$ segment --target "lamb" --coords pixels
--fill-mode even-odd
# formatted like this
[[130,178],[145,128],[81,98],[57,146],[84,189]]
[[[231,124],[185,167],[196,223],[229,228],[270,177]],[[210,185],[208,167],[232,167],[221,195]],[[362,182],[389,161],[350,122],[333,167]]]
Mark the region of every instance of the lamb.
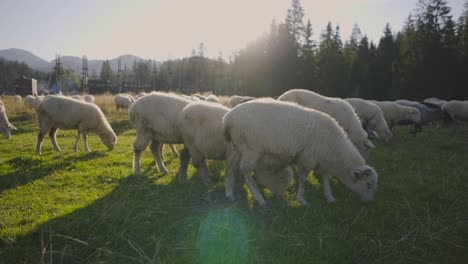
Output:
[[118,94],[114,96],[114,99],[116,106],[118,112],[120,108],[127,109],[135,102],[135,100],[132,96],[125,94]]
[[383,113],[388,126],[391,129],[401,121],[410,121],[419,124],[421,120],[420,113],[418,109],[411,107],[400,105],[394,102],[386,101],[380,101],[368,100],[377,105],[381,109]]
[[392,137],[392,133],[389,129],[385,120],[382,110],[376,105],[365,100],[358,98],[349,98],[345,99],[354,109],[361,121],[365,130],[370,132],[376,131],[379,136],[384,142],[388,142],[391,137]]
[[87,137],[88,132],[92,132],[97,134],[103,144],[107,146],[110,150],[114,149],[116,143],[117,137],[100,108],[96,105],[61,96],[50,96],[43,100],[38,109],[39,129],[40,129],[36,146],[36,153],[41,155],[41,148],[43,139],[46,133],[49,132],[49,136],[56,151],[61,151],[56,141],[56,134],[59,129],[69,130],[74,129],[78,130],[74,147],[74,151],[79,150],[77,149],[81,134],[83,138],[86,152],[91,152],[88,146]]
[[396,103],[401,105],[406,106],[412,107],[419,110],[420,114],[420,121],[419,123],[415,123],[411,121],[403,121],[403,124],[414,124],[414,130],[413,132],[415,136],[417,132],[422,132],[422,126],[428,124],[432,122],[440,121],[444,120],[444,113],[441,109],[437,108],[431,108],[421,103],[407,100],[397,100]]
[[468,122],[468,102],[459,101],[455,100],[452,100],[443,105],[442,110],[448,114],[450,116],[452,120],[462,122]]
[[346,132],[353,143],[357,148],[363,157],[363,158],[367,160],[371,150],[375,148],[375,147],[367,137],[368,136],[353,108],[349,103],[342,99],[327,97],[320,95],[311,91],[298,89],[295,89],[288,91],[279,97],[278,100],[283,101],[295,102],[303,106],[311,108],[325,113],[333,117]]
[[233,95],[235,96],[231,96],[229,102],[230,107],[232,108],[238,105],[239,104],[255,99],[254,97],[247,96],[243,96]]
[[210,94],[210,95],[206,97],[206,101],[209,102],[219,103],[219,99],[216,95],[212,94]]
[[85,102],[92,103],[96,102],[95,101],[95,99],[93,95],[84,95],[83,97]]
[[[194,165],[197,169],[203,180],[206,185],[210,185],[210,173],[206,163],[206,159],[220,160],[224,160],[232,155],[233,148],[225,138],[222,120],[223,116],[231,109],[221,105],[201,101],[191,103],[186,106],[179,115],[177,122],[177,126],[183,139],[184,144],[188,149]],[[263,160],[260,167],[256,169],[256,174],[257,178],[261,184],[269,189],[275,194],[279,195],[284,192],[292,179],[293,174],[292,170],[289,166],[282,168],[276,168]],[[179,175],[181,181],[186,181],[188,159],[181,160]],[[233,193],[227,196],[233,197]],[[225,178],[232,180],[232,177]],[[234,173],[234,170],[229,173]]]
[[9,122],[6,112],[6,109],[4,104],[0,99],[0,130],[3,135],[5,139],[10,139],[12,130],[17,130],[15,126]]
[[[223,121],[226,138],[232,143],[236,151],[240,152],[239,171],[244,178],[254,198],[263,207],[266,203],[250,174],[258,165],[258,161],[263,158],[279,166],[297,164],[298,172],[298,187],[296,199],[301,205],[306,205],[307,201],[303,198],[306,179],[311,169],[316,175],[321,177],[325,195],[328,202],[336,201],[331,192],[328,176],[333,175],[339,179],[350,189],[360,195],[362,201],[371,201],[377,188],[378,176],[374,169],[366,164],[364,159],[356,148],[348,138],[345,132],[335,120],[327,114],[289,102],[285,102],[268,99],[260,99],[247,102],[234,108],[224,116]],[[226,186],[227,192],[233,186]],[[227,170],[233,169],[227,165]]]
[[[151,142],[150,148],[160,172],[164,174],[168,172],[162,161],[160,144],[182,144],[183,140],[176,124],[178,115],[187,104],[191,101],[181,96],[173,94],[169,94],[158,92],[152,92],[145,96],[138,99],[129,109],[129,117],[130,121],[136,128],[136,138],[134,144],[134,149],[133,170],[136,175],[140,175],[140,159],[141,153],[147,146]],[[184,149],[181,154],[182,160],[185,155],[190,155],[188,150]]]

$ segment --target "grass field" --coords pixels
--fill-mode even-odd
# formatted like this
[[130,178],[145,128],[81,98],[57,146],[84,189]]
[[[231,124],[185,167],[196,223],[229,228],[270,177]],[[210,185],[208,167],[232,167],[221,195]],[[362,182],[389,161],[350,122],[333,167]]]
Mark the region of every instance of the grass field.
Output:
[[468,263],[468,127],[456,127],[427,129],[416,137],[410,136],[408,128],[398,128],[390,144],[377,144],[377,149],[371,154],[370,163],[379,173],[379,184],[374,203],[363,205],[356,196],[334,179],[331,183],[337,203],[327,204],[318,181],[310,174],[305,196],[310,204],[302,208],[294,201],[295,185],[290,186],[287,194],[280,198],[273,197],[266,191],[268,207],[260,208],[254,204],[245,186],[240,183],[235,187],[241,198],[236,203],[224,201],[224,162],[210,162],[209,166],[216,178],[214,186],[208,190],[197,176],[194,167],[190,166],[188,184],[181,184],[175,177],[179,163],[166,147],[165,160],[170,173],[166,175],[157,174],[149,149],[142,155],[142,177],[133,176],[131,168],[132,148],[135,132],[125,113],[116,113],[109,103],[105,111],[112,126],[118,135],[116,148],[109,152],[95,135],[90,135],[89,143],[92,153],[85,153],[82,143],[78,154],[72,151],[76,131],[59,131],[57,140],[62,149],[61,153],[54,152],[50,140],[45,138],[41,157],[33,153],[37,134],[37,122],[33,113],[21,107],[9,110],[10,121],[19,129],[10,140],[0,139],[0,263],[281,263]]

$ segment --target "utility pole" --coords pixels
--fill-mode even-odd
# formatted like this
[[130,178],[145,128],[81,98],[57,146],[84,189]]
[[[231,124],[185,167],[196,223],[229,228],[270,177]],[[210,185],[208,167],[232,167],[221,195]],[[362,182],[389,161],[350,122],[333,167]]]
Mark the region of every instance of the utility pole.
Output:
[[86,56],[83,56],[82,59],[82,63],[81,82],[81,89],[83,93],[89,93],[89,85],[88,78],[89,80],[88,69],[88,60]]

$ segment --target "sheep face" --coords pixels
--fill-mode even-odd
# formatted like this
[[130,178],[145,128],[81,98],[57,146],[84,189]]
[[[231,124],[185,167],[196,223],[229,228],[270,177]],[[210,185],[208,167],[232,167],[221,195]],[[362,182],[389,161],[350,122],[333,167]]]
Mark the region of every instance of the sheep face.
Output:
[[389,141],[393,136],[392,132],[387,128],[382,134],[383,135],[379,135],[384,142],[389,142]]
[[5,139],[10,139],[11,135],[11,131],[13,130],[17,130],[16,127],[15,127],[11,124],[4,124],[0,126],[0,130],[2,133]]
[[421,121],[420,113],[418,109],[412,108],[408,110],[407,115],[408,119],[412,121],[417,124],[419,124]]
[[378,176],[375,170],[371,167],[367,165],[363,165],[358,168],[352,172],[351,178],[351,182],[348,187],[353,191],[357,193],[361,198],[361,200],[365,202],[369,202],[373,200],[374,194],[377,188]]
[[102,143],[107,146],[109,150],[113,150],[115,146],[117,140],[117,136],[113,133],[112,133],[100,138]]

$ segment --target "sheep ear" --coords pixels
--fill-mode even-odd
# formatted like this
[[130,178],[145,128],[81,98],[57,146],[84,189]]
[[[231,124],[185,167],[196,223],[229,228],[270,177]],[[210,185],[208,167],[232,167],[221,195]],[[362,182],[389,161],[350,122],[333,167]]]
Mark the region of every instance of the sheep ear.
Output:
[[367,146],[365,147],[368,147],[370,149],[375,149],[375,145],[370,141],[367,141],[365,145]]
[[358,181],[362,179],[366,176],[370,174],[372,171],[369,167],[365,166],[365,168],[358,169],[354,170],[352,174],[352,178],[353,182],[354,182]]

